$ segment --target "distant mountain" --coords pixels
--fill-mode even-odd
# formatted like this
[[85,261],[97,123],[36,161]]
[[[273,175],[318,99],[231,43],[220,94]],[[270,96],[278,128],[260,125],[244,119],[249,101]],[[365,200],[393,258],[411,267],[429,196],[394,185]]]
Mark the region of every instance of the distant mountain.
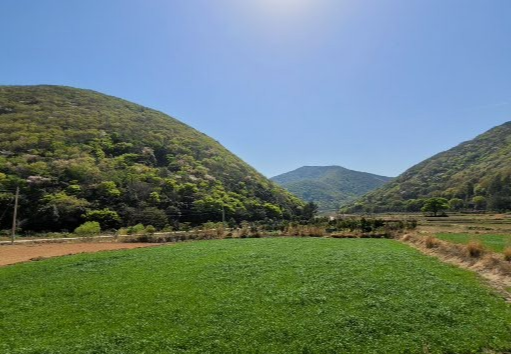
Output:
[[220,221],[224,215],[228,221],[252,221],[266,219],[292,219],[300,216],[304,203],[263,176],[213,139],[177,120],[160,112],[117,98],[91,91],[59,86],[0,86],[0,230],[10,228],[13,195],[17,186],[21,188],[19,224],[24,231],[49,231],[72,230],[85,221],[99,221],[105,229],[142,223],[160,228],[169,225],[176,227],[183,223],[198,224],[209,221]]
[[457,199],[452,205],[459,205],[459,208],[484,209],[500,211],[511,210],[511,121],[492,129],[470,141],[462,143],[458,146],[434,156],[411,168],[393,181],[379,189],[368,194],[349,207],[346,211],[360,211],[364,210],[376,212],[395,211],[419,211],[425,198],[436,197],[443,197],[450,200]]
[[271,180],[279,184],[292,193],[304,200],[309,201],[313,201],[318,204],[321,211],[335,211],[347,203],[383,185],[393,178],[362,172],[354,171],[338,166],[305,166],[284,174],[271,178]]

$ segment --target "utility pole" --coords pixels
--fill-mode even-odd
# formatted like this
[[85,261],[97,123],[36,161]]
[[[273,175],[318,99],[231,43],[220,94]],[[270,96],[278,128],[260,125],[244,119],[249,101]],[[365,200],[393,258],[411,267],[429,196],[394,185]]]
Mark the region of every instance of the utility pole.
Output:
[[14,244],[16,232],[17,222],[18,205],[20,188],[19,189],[19,185],[16,189],[15,199],[13,216],[12,229],[11,239],[11,243]]
[[222,204],[222,221],[224,228],[225,226],[225,211],[224,204]]

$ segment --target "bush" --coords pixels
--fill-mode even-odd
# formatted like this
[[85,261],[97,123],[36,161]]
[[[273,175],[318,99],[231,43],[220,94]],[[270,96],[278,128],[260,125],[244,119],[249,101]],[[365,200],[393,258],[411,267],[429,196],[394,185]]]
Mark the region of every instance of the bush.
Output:
[[511,247],[506,247],[506,249],[504,251],[504,259],[509,262],[511,262]]
[[75,229],[74,233],[80,236],[91,236],[99,234],[101,232],[101,228],[99,223],[94,221],[88,221],[83,224]]
[[114,229],[118,228],[121,224],[121,219],[117,212],[110,210],[107,208],[102,210],[96,210],[88,211],[84,216],[85,220],[90,221],[95,221],[100,223],[102,229],[108,230],[109,229]]
[[155,227],[151,225],[148,225],[145,229],[145,233],[148,234],[153,234],[157,231]]
[[477,241],[470,241],[467,246],[467,251],[469,256],[474,258],[478,258],[482,256],[483,255],[485,250],[484,247],[481,242]]
[[128,229],[127,233],[130,235],[136,234],[140,234],[144,233],[145,229],[145,226],[142,224],[138,224],[136,225],[128,228]]
[[427,236],[425,240],[425,246],[428,248],[435,248],[439,246],[439,240],[436,238],[432,236]]

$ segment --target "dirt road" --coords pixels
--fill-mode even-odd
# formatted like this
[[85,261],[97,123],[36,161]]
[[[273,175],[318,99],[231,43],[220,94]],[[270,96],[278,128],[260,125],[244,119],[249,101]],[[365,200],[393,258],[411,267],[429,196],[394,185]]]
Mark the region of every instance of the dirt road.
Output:
[[78,243],[56,244],[40,244],[18,245],[6,245],[0,246],[0,266],[10,265],[12,264],[34,260],[38,260],[46,258],[83,253],[92,253],[96,252],[126,249],[132,249],[144,247],[153,247],[158,245],[153,244],[133,243],[108,243]]

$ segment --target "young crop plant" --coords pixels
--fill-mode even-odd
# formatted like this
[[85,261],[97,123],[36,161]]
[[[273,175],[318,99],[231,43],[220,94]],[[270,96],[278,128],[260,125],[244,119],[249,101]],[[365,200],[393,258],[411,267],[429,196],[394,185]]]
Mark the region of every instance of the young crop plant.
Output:
[[505,353],[511,351],[511,309],[502,298],[493,293],[471,272],[447,265],[394,240],[374,239],[291,238],[262,238],[258,239],[233,239],[178,243],[173,246],[71,256],[0,268],[0,354],[73,354],[170,353],[199,354],[263,353],[268,354],[338,353],[357,354],[365,353],[424,354],[424,347],[432,354],[457,353]]

